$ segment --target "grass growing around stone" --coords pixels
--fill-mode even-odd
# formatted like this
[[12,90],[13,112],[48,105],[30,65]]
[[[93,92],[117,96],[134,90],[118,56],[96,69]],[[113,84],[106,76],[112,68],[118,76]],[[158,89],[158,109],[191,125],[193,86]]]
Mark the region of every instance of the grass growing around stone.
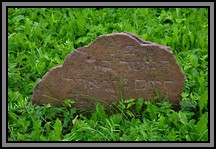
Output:
[[[105,8],[101,9],[89,8],[9,8],[8,11],[8,118],[8,140],[11,141],[208,141],[208,135],[209,131],[208,124],[208,13],[208,9],[204,8]],[[160,103],[156,103],[146,100],[141,97],[138,99],[126,99],[115,104],[117,111],[108,115],[100,104],[97,104],[96,110],[92,111],[90,115],[86,116],[72,105],[74,103],[66,99],[61,108],[53,107],[48,104],[43,106],[37,106],[29,103],[35,86],[46,72],[53,67],[62,64],[65,56],[75,49],[87,45],[100,35],[124,31],[131,32],[141,37],[146,40],[160,44],[170,46],[175,56],[177,61],[185,72],[187,78],[182,96],[181,108],[177,111],[171,110],[169,102],[165,101]],[[131,109],[132,105],[136,108]]]

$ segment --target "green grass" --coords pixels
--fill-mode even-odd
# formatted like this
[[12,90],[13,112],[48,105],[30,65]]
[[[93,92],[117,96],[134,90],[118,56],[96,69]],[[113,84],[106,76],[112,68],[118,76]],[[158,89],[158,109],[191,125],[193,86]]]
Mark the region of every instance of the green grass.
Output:
[[[8,8],[8,140],[11,141],[208,141],[208,53],[208,9],[204,8],[106,8],[102,9],[88,8]],[[44,106],[33,105],[29,102],[32,96],[33,89],[47,71],[53,67],[62,64],[65,56],[75,49],[89,44],[100,35],[124,31],[131,32],[146,40],[171,47],[177,61],[184,71],[187,77],[182,97],[181,107],[179,111],[171,110],[169,102],[155,103],[142,98],[136,99],[122,100],[114,105],[115,112],[108,114],[100,104],[97,104],[96,110],[90,112],[90,115],[86,116],[84,110],[83,112],[73,106],[73,102],[66,100],[63,104],[61,108],[53,107],[48,104]]]

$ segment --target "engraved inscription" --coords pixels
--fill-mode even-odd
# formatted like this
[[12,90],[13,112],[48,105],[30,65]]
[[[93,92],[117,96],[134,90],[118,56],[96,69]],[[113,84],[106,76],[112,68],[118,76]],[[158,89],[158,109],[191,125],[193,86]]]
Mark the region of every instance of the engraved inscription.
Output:
[[148,82],[153,84],[154,85],[160,85],[161,83],[161,81],[151,80],[148,81]]
[[169,80],[165,80],[167,81],[164,81],[164,88],[167,89],[172,89],[174,85],[174,81]]
[[128,62],[129,70],[138,71],[141,69],[141,65],[140,62]]
[[135,80],[135,89],[138,90],[146,90],[146,80]]
[[103,64],[102,69],[102,71],[106,72],[111,71],[111,63],[108,61],[102,61],[102,66]]
[[69,81],[73,81],[73,79],[65,77],[63,77],[63,79]]
[[143,59],[143,61],[147,64],[151,63],[152,62],[152,58],[149,56],[145,56]]
[[145,63],[141,61],[134,62],[120,61],[119,63],[127,67],[129,69],[127,70],[134,71],[140,71],[144,70],[147,71],[152,70],[156,70],[156,62],[147,62]]
[[103,61],[103,66],[106,68],[110,68],[111,67],[111,63],[108,61]]
[[113,58],[115,58],[116,54],[116,50],[114,49],[114,45],[109,45],[109,49],[111,49],[110,57],[111,56]]
[[78,82],[83,82],[83,79],[74,79]]
[[88,60],[85,64],[85,69],[88,70],[96,70],[97,68],[96,64],[95,66],[95,61],[89,62]]
[[[124,89],[128,89],[130,85],[129,82],[134,82],[134,89],[138,91],[146,90],[147,88],[151,87],[151,84],[153,84],[156,88],[160,86],[165,89],[167,90],[171,90],[174,86],[174,81],[170,80],[164,80],[166,81],[158,80],[144,80],[130,79],[126,78],[128,79],[123,79],[123,85]],[[78,79],[62,78],[68,81],[73,81],[82,83],[83,86],[88,89],[92,90],[102,88],[106,89],[105,90],[105,92],[109,92],[114,93],[115,88],[118,87],[119,81],[120,80],[115,80],[109,81],[105,80],[101,82],[96,81],[98,80],[93,80],[89,81],[89,80],[82,79],[76,78]],[[133,87],[132,88],[133,90]]]
[[110,90],[110,86],[108,82],[109,81],[103,81],[103,83],[105,87],[105,92],[109,92]]
[[83,79],[77,79],[79,78],[75,79],[75,81],[80,82],[82,83],[85,88],[93,90],[91,89],[98,89],[99,88],[98,85],[95,84],[98,84],[97,81],[94,80],[92,81],[87,80]]
[[113,58],[115,57],[115,53],[113,52],[109,55]]
[[151,84],[155,86],[153,87],[157,87],[156,88],[160,86],[165,89],[167,90],[171,90],[174,86],[174,81],[168,80],[164,81],[156,80],[147,80],[149,81],[145,80],[136,80],[134,81],[135,85],[135,90],[145,90],[150,87],[151,87]]
[[129,82],[128,79],[122,79],[124,80],[124,84],[122,84],[126,87],[128,87],[129,84],[127,83]]
[[170,65],[169,61],[162,61],[162,65],[164,70],[166,70],[170,69]]
[[105,87],[105,92],[115,93],[115,91],[113,89],[112,90],[108,81],[103,81],[103,83]]
[[125,55],[134,56],[134,46],[126,46],[124,50],[125,50],[124,53],[125,51]]
[[126,65],[128,68],[128,70],[133,71],[139,71],[142,67],[141,63],[139,62],[130,62],[120,61],[120,64]]
[[149,63],[148,67],[149,65],[149,69],[154,70],[156,70],[156,62],[152,62],[150,63]]
[[118,62],[122,65],[126,66],[126,68],[127,66],[130,71],[130,68],[128,64],[128,62],[122,61]]
[[161,85],[161,81],[155,81],[154,80],[155,84]]
[[90,81],[88,81],[88,84],[87,84],[90,90],[91,89],[99,88],[95,83],[94,85],[95,81],[94,83]]
[[[91,90],[100,88],[101,86],[105,87],[105,91],[108,92],[113,92],[115,91],[111,89],[111,86],[115,88],[117,87],[118,81],[114,80],[112,80],[110,84],[108,81],[104,81],[100,83],[95,80],[89,81],[90,80],[80,79],[75,79],[75,81],[83,83],[83,86],[86,88],[91,89]],[[163,85],[163,88],[168,89],[172,89],[174,85],[174,81],[168,80],[164,81],[156,80],[148,80],[150,81],[142,80],[134,80],[135,86],[135,90],[146,90],[149,85],[147,87],[147,83],[151,84],[152,83],[155,87]],[[128,88],[130,79],[123,79],[123,84],[124,88]],[[73,79],[67,78],[62,78],[69,81],[73,81]],[[133,81],[132,79],[131,81]]]

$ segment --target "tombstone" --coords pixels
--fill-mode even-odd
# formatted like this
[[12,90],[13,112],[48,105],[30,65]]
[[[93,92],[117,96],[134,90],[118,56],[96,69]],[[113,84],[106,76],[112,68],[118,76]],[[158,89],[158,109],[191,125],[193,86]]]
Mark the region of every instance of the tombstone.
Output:
[[68,99],[75,101],[75,106],[79,108],[94,108],[97,102],[104,104],[110,104],[114,101],[118,101],[122,99],[128,99],[135,98],[133,99],[143,98],[146,100],[156,100],[156,92],[160,94],[160,100],[167,99],[174,105],[179,105],[181,98],[180,94],[182,93],[184,87],[185,77],[184,73],[177,63],[173,54],[169,47],[146,41],[130,33],[124,32],[122,33],[116,33],[100,36],[89,45],[75,50],[66,56],[62,65],[54,67],[45,74],[42,79],[37,85],[34,90],[32,98],[32,102],[38,104],[45,104],[49,103],[53,106],[59,106],[61,101]]

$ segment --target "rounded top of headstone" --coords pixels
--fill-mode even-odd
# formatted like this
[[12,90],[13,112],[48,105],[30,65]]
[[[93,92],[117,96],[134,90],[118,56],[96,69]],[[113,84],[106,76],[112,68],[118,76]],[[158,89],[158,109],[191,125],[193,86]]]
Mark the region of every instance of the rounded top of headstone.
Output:
[[89,106],[93,106],[98,102],[104,103],[104,104],[119,100],[123,98],[126,99],[134,98],[136,99],[141,97],[147,100],[155,100],[156,92],[159,93],[161,98],[167,97],[173,104],[178,104],[181,99],[180,95],[182,92],[184,87],[185,77],[184,73],[176,61],[173,53],[168,46],[163,46],[152,42],[146,41],[135,35],[127,32],[115,33],[107,35],[103,35],[99,37],[90,44],[81,48],[76,49],[65,57],[64,64],[60,66],[52,68],[49,72],[46,73],[34,91],[32,99],[33,103],[49,103],[53,105],[59,105],[58,100],[61,101],[67,98],[74,100],[76,102],[76,106],[86,108]]

